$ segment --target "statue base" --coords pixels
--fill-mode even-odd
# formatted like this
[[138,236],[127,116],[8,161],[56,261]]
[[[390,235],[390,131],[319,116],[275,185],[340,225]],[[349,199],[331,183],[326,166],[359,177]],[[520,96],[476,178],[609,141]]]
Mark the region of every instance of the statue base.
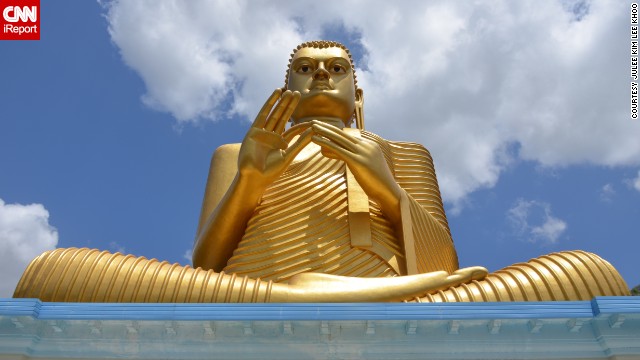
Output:
[[67,303],[40,302],[36,299],[0,299],[0,359],[108,359],[121,358],[156,359],[469,359],[640,359],[640,297],[599,297],[589,301],[556,302],[415,304],[395,303],[317,304],[155,304]]

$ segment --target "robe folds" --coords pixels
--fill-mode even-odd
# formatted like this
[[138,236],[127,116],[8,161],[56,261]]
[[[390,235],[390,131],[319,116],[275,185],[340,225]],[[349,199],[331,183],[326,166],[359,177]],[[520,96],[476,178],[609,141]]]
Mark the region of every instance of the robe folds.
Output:
[[[350,192],[349,172],[342,161],[329,159],[317,153],[304,160],[294,161],[280,178],[267,188],[247,225],[245,233],[223,271],[218,273],[208,270],[92,249],[57,249],[43,253],[30,263],[16,287],[14,297],[38,298],[44,301],[83,302],[287,302],[287,280],[296,274],[311,272],[357,277],[391,277],[443,270],[452,272],[458,269],[458,260],[446,218],[431,156],[423,146],[414,143],[387,141],[374,134],[364,131],[359,135],[378,144],[395,179],[403,190],[400,206],[401,228],[394,228],[375,202],[370,200],[357,227],[351,219],[353,213],[348,203],[354,200]],[[612,296],[629,295],[628,287],[614,267],[597,255],[582,251],[566,251],[546,255],[493,272],[484,279],[437,291],[427,291],[412,299],[397,297],[395,301],[439,302],[589,300],[596,296]]]
[[[356,246],[352,244],[348,212],[348,197],[345,165],[343,161],[326,158],[319,152],[306,160],[292,163],[279,179],[266,189],[259,204],[247,225],[246,232],[224,270],[228,273],[234,273],[267,280],[283,281],[298,273],[315,272],[357,277],[400,276],[410,273],[444,270],[451,272],[459,267],[443,207],[431,156],[427,150],[419,144],[387,141],[369,132],[362,132],[362,137],[376,142],[382,150],[388,165],[397,182],[405,192],[401,207],[403,223],[409,223],[401,229],[394,229],[375,202],[369,200],[370,246]],[[407,263],[413,264],[413,271],[407,269]],[[407,244],[414,246],[406,250]]]

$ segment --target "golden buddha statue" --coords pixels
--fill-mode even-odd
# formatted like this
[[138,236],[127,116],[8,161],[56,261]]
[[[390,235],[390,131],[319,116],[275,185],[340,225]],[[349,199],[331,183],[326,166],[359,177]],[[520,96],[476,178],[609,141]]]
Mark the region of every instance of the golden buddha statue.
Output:
[[351,56],[344,46],[336,42],[312,41],[299,45],[291,56],[284,89],[277,89],[263,106],[241,144],[222,145],[213,155],[193,256],[194,268],[132,256],[87,249],[59,249],[42,254],[29,265],[15,291],[14,297],[37,297],[44,301],[134,302],[336,302],[359,301],[512,301],[585,300],[604,295],[628,295],[629,291],[624,281],[610,264],[596,255],[580,251],[554,253],[489,274],[481,267],[459,269],[430,154],[419,144],[386,140],[364,130],[363,91],[358,88]]

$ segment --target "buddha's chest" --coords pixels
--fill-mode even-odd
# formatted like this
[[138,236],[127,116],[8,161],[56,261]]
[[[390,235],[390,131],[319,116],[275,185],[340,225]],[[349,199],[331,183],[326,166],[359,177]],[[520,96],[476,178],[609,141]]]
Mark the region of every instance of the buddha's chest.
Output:
[[[344,164],[338,161],[324,158],[315,158],[291,168],[266,191],[259,205],[248,223],[243,237],[224,271],[231,272],[280,281],[302,272],[318,272],[354,276],[382,276],[396,274],[383,258],[393,255],[379,256],[373,248],[365,249],[352,246],[350,236],[348,214],[348,203]],[[384,234],[388,237],[394,234],[384,227],[384,222],[377,221],[378,225],[373,228],[376,235]]]

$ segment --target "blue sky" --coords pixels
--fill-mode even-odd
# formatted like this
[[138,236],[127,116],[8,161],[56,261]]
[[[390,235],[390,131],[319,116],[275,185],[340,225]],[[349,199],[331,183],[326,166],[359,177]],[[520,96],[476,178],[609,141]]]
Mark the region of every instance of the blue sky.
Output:
[[3,274],[0,296],[8,296],[27,262],[41,251],[55,247],[89,247],[117,251],[184,264],[194,236],[211,154],[219,145],[240,141],[257,109],[274,88],[281,87],[289,52],[300,42],[321,37],[344,42],[354,51],[360,85],[364,90],[367,128],[388,139],[421,142],[434,156],[454,238],[462,266],[483,265],[493,270],[554,251],[580,249],[598,253],[618,268],[630,287],[640,284],[638,265],[640,222],[640,121],[629,119],[629,44],[628,3],[555,1],[481,4],[441,2],[382,4],[365,8],[348,2],[340,10],[304,2],[283,10],[274,4],[224,6],[216,2],[120,1],[102,3],[80,0],[59,2],[41,1],[41,41],[0,41],[0,201],[0,269]]

